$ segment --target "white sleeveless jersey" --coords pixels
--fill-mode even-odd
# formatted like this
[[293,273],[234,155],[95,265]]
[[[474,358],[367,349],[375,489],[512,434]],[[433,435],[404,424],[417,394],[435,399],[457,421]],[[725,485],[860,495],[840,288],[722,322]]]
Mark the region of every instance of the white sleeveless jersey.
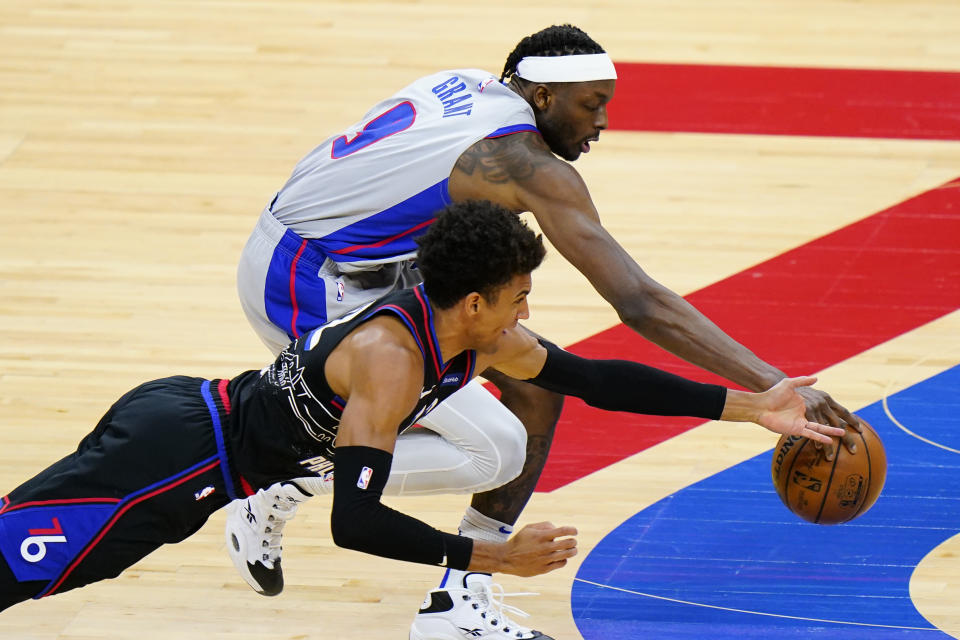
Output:
[[277,195],[271,207],[274,218],[330,258],[344,271],[362,270],[373,265],[406,260],[416,255],[415,238],[424,233],[438,211],[450,203],[447,180],[459,156],[477,140],[524,131],[536,131],[534,114],[527,102],[487,72],[475,68],[440,72],[418,80],[370,110],[362,120],[344,132],[325,140],[298,163],[288,181]]

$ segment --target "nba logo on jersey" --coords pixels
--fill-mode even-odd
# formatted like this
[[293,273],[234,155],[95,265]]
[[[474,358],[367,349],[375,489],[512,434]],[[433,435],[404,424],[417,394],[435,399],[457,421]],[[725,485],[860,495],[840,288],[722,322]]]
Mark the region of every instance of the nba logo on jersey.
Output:
[[344,295],[344,285],[342,281],[338,280],[336,284],[337,290],[337,302],[343,301]]
[[358,488],[366,490],[372,477],[373,470],[371,468],[364,466],[361,471],[357,483]]
[[498,81],[492,75],[486,79],[478,84],[478,89],[481,94],[486,87],[492,83]]

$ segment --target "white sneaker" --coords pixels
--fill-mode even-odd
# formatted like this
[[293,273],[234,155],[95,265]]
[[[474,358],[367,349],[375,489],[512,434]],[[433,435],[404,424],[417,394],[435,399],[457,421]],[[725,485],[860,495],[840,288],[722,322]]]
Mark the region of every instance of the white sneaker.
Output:
[[466,639],[489,640],[554,640],[542,633],[519,625],[507,617],[507,612],[527,618],[526,613],[517,608],[503,603],[503,598],[507,596],[536,595],[532,593],[520,593],[506,594],[500,585],[477,583],[468,588],[434,589],[428,593],[411,627],[409,640],[462,640]]
[[292,483],[277,483],[246,498],[235,500],[228,505],[225,535],[229,555],[238,572],[253,589],[262,595],[275,596],[283,590],[283,578],[280,559],[282,530],[286,522],[294,517],[298,504],[311,497]]

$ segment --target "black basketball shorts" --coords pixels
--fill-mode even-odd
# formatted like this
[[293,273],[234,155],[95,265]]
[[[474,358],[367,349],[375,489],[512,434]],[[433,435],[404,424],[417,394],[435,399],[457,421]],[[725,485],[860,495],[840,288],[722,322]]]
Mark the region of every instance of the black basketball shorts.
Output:
[[0,591],[8,594],[0,608],[30,597],[38,598],[114,577],[161,545],[181,541],[199,529],[211,514],[237,496],[249,493],[238,486],[239,478],[230,471],[222,431],[230,409],[225,380],[214,381],[178,376],[148,382],[127,393],[111,407],[93,431],[80,442],[76,451],[61,459],[0,499],[0,548],[6,567],[0,566]]

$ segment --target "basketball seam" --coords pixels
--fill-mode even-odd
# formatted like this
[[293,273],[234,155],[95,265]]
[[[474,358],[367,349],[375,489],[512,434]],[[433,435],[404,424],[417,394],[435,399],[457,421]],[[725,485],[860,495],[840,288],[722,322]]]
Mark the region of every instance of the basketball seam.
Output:
[[834,458],[832,467],[824,488],[823,496],[821,502],[820,508],[814,522],[819,525],[822,514],[822,512],[829,496],[829,492],[838,462],[843,451],[842,443],[838,443],[837,449]]
[[794,454],[787,471],[787,475],[785,481],[785,487],[784,496],[788,509],[793,510],[790,503],[790,496],[789,492],[790,482],[790,478],[792,478],[792,470],[803,449],[811,440],[806,439],[799,447]]
[[867,444],[862,432],[858,434],[861,439],[863,450],[866,455],[867,461],[867,484],[865,488],[863,501],[856,511],[850,519],[851,520],[859,516],[867,502],[867,498],[869,494],[872,481],[872,462]]

